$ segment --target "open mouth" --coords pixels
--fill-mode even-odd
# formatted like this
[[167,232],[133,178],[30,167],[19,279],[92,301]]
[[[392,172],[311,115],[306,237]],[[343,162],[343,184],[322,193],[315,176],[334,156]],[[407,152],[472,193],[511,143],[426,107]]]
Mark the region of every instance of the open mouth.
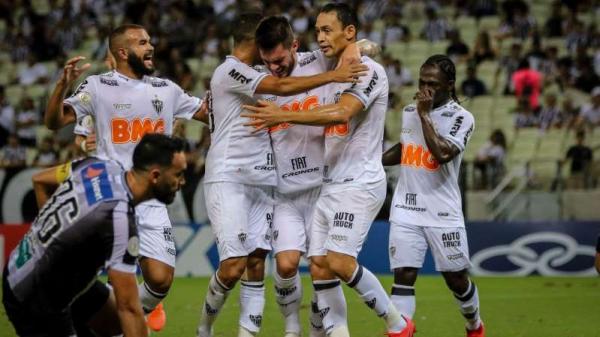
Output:
[[145,64],[149,64],[152,65],[153,63],[152,58],[153,60],[153,55],[151,54],[147,54],[143,56],[143,61]]
[[329,46],[320,46],[321,51],[324,53],[329,52],[327,51],[331,50],[331,47]]

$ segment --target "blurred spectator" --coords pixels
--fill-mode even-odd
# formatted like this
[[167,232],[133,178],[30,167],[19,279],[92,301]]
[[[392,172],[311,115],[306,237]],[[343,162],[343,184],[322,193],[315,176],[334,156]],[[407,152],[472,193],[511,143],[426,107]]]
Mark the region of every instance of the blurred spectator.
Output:
[[37,127],[40,122],[38,112],[36,111],[34,102],[32,98],[27,96],[22,98],[21,103],[16,117],[15,126],[17,135],[21,144],[27,147],[35,147],[36,145]]
[[449,29],[449,27],[445,19],[439,18],[436,10],[430,6],[425,9],[426,20],[424,25],[421,31],[421,37],[425,39],[430,42],[435,42],[439,41],[444,40]]
[[46,136],[42,141],[32,162],[32,166],[41,167],[50,167],[55,165],[59,163],[60,157],[54,146],[53,136]]
[[491,42],[490,35],[487,30],[481,30],[477,35],[473,49],[472,54],[472,58],[475,64],[478,64],[486,60],[492,60],[496,58],[496,53],[492,47]]
[[25,167],[26,163],[26,148],[20,145],[19,140],[17,136],[11,133],[8,138],[8,143],[1,150],[1,157],[0,168],[11,169],[19,169]]
[[506,80],[503,91],[503,95],[510,95],[514,93],[514,89],[512,86],[512,77],[513,73],[517,70],[521,60],[522,47],[520,43],[512,43],[509,54],[504,56],[499,60],[499,64],[495,74],[494,83],[494,88],[496,88],[501,73],[504,72],[505,80]]
[[295,5],[290,12],[290,23],[292,27],[293,32],[297,34],[303,34],[307,32],[310,28],[310,16],[306,8],[303,4],[299,3],[299,4]]
[[579,118],[580,108],[574,104],[574,102],[571,96],[568,95],[563,98],[562,107],[562,112],[565,118],[565,124],[568,128],[572,128],[575,124]]
[[541,72],[545,59],[548,57],[542,47],[541,38],[540,34],[536,32],[532,37],[531,48],[525,55],[525,57],[529,62],[531,68],[537,71]]
[[522,59],[517,70],[513,73],[512,78],[513,87],[518,101],[522,98],[528,98],[531,110],[535,112],[539,109],[539,98],[542,88],[542,77],[541,73],[531,68],[527,59]]
[[27,64],[18,71],[18,83],[25,86],[33,84],[41,83],[45,83],[48,78],[48,74],[46,66],[42,63],[37,61],[35,54],[29,54],[27,60]]
[[585,131],[581,130],[576,133],[576,144],[570,147],[567,151],[565,161],[571,161],[570,170],[570,176],[568,182],[568,187],[578,189],[588,187],[593,156],[592,149],[585,145],[584,146],[585,135]]
[[575,79],[574,83],[574,87],[577,89],[590,94],[592,90],[600,85],[600,77],[595,73],[590,60],[585,60],[578,64],[578,68],[577,68],[579,75]]
[[13,108],[6,99],[4,86],[0,86],[0,148],[6,145],[8,140],[8,136],[14,132],[14,124],[15,112]]
[[400,87],[404,86],[408,86],[413,84],[412,74],[408,68],[402,66],[402,62],[398,59],[394,59],[389,55],[384,55],[384,62],[383,62],[385,69],[389,82],[389,86],[394,90]]
[[571,29],[567,34],[565,38],[566,47],[570,53],[575,53],[578,46],[588,46],[588,37],[585,28],[584,23],[578,20],[576,22],[575,20]]
[[383,33],[383,37],[384,45],[386,46],[392,43],[401,42],[408,42],[410,39],[410,32],[409,27],[401,23],[401,15],[393,15],[389,14],[384,17],[385,23],[385,27]]
[[566,119],[559,106],[557,97],[555,93],[547,93],[545,96],[545,101],[540,111],[539,117],[540,129],[545,130],[549,128],[562,126]]
[[529,5],[527,3],[523,3],[523,5],[516,6],[514,14],[514,20],[512,28],[512,33],[513,37],[518,38],[522,40],[526,40],[529,36],[536,25],[536,21],[534,17],[530,13]]
[[373,23],[371,22],[365,22],[363,26],[361,28],[358,33],[358,39],[367,39],[381,45],[383,44],[383,35],[381,31],[373,29]]
[[469,47],[462,40],[460,35],[460,31],[456,29],[453,29],[448,32],[448,36],[450,43],[446,49],[446,54],[456,63],[462,62],[468,58],[469,54]]
[[495,187],[505,172],[506,142],[506,137],[501,129],[494,130],[490,136],[489,141],[480,148],[475,159],[474,167],[480,172],[480,178],[478,187],[486,189]]
[[545,57],[542,62],[539,69],[543,76],[545,85],[549,85],[553,83],[557,80],[558,76],[558,48],[554,46],[548,46],[545,51]]
[[562,12],[562,5],[560,0],[554,0],[551,5],[551,13],[544,25],[545,36],[550,37],[563,37],[563,28],[564,16]]
[[469,2],[471,5],[470,11],[471,15],[475,17],[478,27],[481,17],[488,16],[492,16],[497,15],[497,4],[496,0],[474,0]]
[[600,86],[593,89],[591,93],[590,103],[583,105],[581,109],[578,122],[578,126],[584,126],[592,129],[595,127],[600,125]]
[[518,105],[515,111],[515,120],[514,125],[516,130],[523,128],[534,127],[538,126],[538,120],[533,111],[529,102],[527,98],[523,97],[518,101]]
[[487,94],[487,90],[484,82],[478,78],[477,79],[476,69],[477,68],[473,65],[467,67],[467,75],[466,79],[462,82],[460,87],[461,89],[461,93],[466,96],[471,98],[474,97]]

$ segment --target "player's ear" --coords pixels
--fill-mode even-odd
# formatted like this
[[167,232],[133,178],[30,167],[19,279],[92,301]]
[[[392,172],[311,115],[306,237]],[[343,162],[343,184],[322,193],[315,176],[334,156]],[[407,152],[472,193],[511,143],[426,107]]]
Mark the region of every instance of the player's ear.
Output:
[[149,178],[152,184],[157,184],[160,177],[161,173],[159,168],[155,166],[149,172]]
[[356,33],[356,27],[353,25],[349,25],[344,28],[344,34],[346,39],[350,41],[351,40],[355,38],[356,38],[357,31]]

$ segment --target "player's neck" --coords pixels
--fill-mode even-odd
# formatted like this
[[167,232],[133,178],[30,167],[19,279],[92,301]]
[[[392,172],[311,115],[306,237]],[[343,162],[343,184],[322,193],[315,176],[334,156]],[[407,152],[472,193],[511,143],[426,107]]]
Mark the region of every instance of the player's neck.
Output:
[[119,73],[129,78],[134,79],[141,80],[143,77],[143,75],[136,74],[131,68],[129,65],[125,64],[118,64],[115,70]]
[[255,52],[254,48],[243,43],[242,43],[234,48],[231,54],[242,62],[252,67],[255,63]]
[[132,195],[132,202],[134,206],[144,201],[151,199],[150,191],[148,187],[148,183],[142,179],[142,177],[137,174],[132,170],[126,172],[126,183]]

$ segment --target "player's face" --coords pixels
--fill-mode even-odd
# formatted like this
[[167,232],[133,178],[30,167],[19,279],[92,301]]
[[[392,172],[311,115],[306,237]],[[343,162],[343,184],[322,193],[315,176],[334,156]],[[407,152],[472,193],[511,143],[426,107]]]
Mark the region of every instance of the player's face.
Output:
[[421,67],[420,71],[419,80],[419,91],[429,89],[434,91],[433,102],[433,106],[436,107],[442,104],[448,99],[450,91],[452,87],[452,83],[447,80],[446,77],[437,66],[428,66]]
[[166,169],[162,171],[160,176],[154,188],[154,195],[157,200],[166,204],[172,203],[175,197],[176,193],[185,183],[184,173],[187,167],[186,157],[183,152],[174,153],[172,165]]
[[294,41],[290,49],[286,49],[281,43],[271,50],[265,51],[259,48],[261,59],[273,76],[280,77],[286,77],[290,75],[294,67],[296,52],[298,45],[297,41]]
[[339,57],[341,54],[348,44],[354,41],[356,31],[354,26],[350,25],[344,28],[337,17],[337,12],[332,11],[327,13],[323,12],[318,15],[315,27],[317,36],[317,41],[321,50],[326,57]]
[[128,52],[127,59],[128,64],[136,74],[143,75],[151,75],[154,71],[153,56],[154,48],[151,43],[148,33],[143,29],[131,29],[126,32],[129,44],[127,51]]

